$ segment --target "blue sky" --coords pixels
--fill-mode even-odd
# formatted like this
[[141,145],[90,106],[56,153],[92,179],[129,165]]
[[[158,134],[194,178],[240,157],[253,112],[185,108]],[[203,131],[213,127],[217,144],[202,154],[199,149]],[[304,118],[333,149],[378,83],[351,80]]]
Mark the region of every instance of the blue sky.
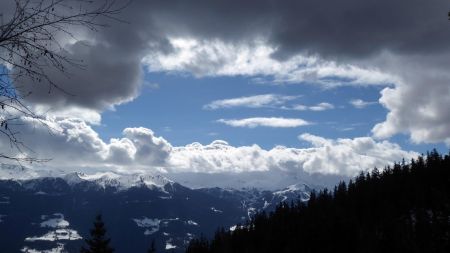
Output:
[[[378,101],[383,86],[326,88],[313,84],[304,83],[292,84],[257,83],[253,78],[243,76],[231,77],[196,77],[186,74],[153,72],[146,74],[147,85],[143,87],[140,96],[133,101],[125,104],[116,106],[115,110],[105,111],[102,115],[102,125],[94,127],[104,140],[118,137],[126,127],[141,126],[151,129],[166,139],[175,146],[182,146],[195,142],[207,144],[217,139],[224,140],[235,146],[257,144],[266,149],[270,149],[277,145],[281,145],[289,147],[310,147],[309,143],[298,140],[297,136],[302,133],[309,133],[331,139],[344,138],[352,138],[372,135],[371,130],[375,124],[381,122],[386,118],[387,110]],[[321,111],[304,111],[286,110],[274,108],[247,108],[243,107],[229,108],[223,108],[212,110],[204,109],[205,105],[215,100],[245,97],[264,94],[274,94],[299,97],[287,104],[300,104],[311,106],[324,102],[334,105],[333,109]],[[287,128],[258,127],[254,128],[240,127],[233,127],[217,122],[220,118],[231,119],[249,118],[251,117],[273,117],[300,118],[313,123],[311,125]],[[443,152],[447,150],[444,144],[418,144],[412,143],[406,134],[397,134],[390,139],[399,144],[405,149],[423,152],[435,148]],[[349,101],[359,99],[374,103],[362,108],[356,108]]]

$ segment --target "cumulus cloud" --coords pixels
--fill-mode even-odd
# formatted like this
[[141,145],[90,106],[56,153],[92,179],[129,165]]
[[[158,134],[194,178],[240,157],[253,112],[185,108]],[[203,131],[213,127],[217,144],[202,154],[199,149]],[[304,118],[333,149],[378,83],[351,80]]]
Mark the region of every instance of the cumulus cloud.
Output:
[[202,108],[212,110],[223,108],[246,107],[250,108],[273,107],[279,106],[287,102],[298,98],[298,96],[286,96],[275,94],[266,94],[262,95],[258,95],[242,97],[228,99],[218,100],[213,101]]
[[366,107],[377,103],[378,102],[365,101],[361,99],[352,99],[354,100],[350,100],[349,103],[354,107],[358,109],[362,109]]
[[286,128],[289,128],[303,126],[311,124],[311,123],[302,119],[294,118],[270,117],[253,117],[255,118],[233,119],[220,119],[216,121],[233,127],[246,127],[250,128],[261,127]]
[[[427,143],[444,142],[448,145],[450,145],[450,106],[450,75],[447,68],[449,62],[450,53],[436,56],[426,58],[417,56],[407,56],[392,63],[386,64],[386,68],[391,68],[395,71],[404,72],[402,82],[393,87],[383,89],[381,93],[380,104],[389,110],[387,115],[385,121],[375,125],[372,131],[374,135],[379,138],[387,138],[399,133],[409,134],[412,141],[416,143]],[[429,66],[422,66],[423,61],[427,62]]]
[[305,133],[299,136],[299,139],[306,141],[312,144],[314,148],[306,149],[308,154],[303,164],[303,170],[310,172],[353,175],[363,169],[370,169],[375,167],[382,168],[393,161],[399,161],[403,158],[407,160],[415,157],[419,154],[415,152],[409,152],[402,150],[399,145],[386,141],[377,142],[372,137],[360,137],[351,139],[345,138],[341,138],[334,140],[321,137]]
[[[131,167],[136,170],[153,168],[166,165],[166,162],[171,151],[172,147],[164,138],[156,136],[150,129],[142,128],[126,128],[123,132],[123,138],[113,138],[106,142],[101,139],[96,131],[84,121],[78,119],[58,118],[48,118],[39,122],[37,120],[28,118],[22,118],[22,123],[17,130],[20,132],[20,138],[33,141],[27,142],[27,147],[22,150],[25,154],[18,154],[52,159],[44,166],[50,166],[57,169],[72,169],[95,168],[99,169],[104,168],[122,170],[126,171],[127,167]],[[7,140],[2,139],[0,145],[1,150],[13,152],[17,152],[17,150],[11,149]]]
[[[279,146],[269,150],[263,149],[257,145],[234,147],[223,141],[215,141],[207,145],[196,143],[179,147],[174,147],[170,159],[169,173],[174,174],[180,173],[215,174],[223,175],[236,173],[251,181],[251,175],[256,176],[258,183],[271,185],[271,180],[287,182],[290,176],[292,182],[306,179],[314,174],[327,175],[354,176],[362,170],[371,169],[375,167],[382,168],[404,158],[409,159],[419,155],[414,152],[402,150],[399,145],[386,141],[378,142],[370,137],[363,137],[351,139],[329,139],[305,133],[299,136],[299,139],[311,144],[311,148],[291,148]],[[193,180],[180,177],[179,180],[184,180],[188,183]],[[259,176],[265,173],[265,178]],[[223,177],[227,180],[227,176]]]

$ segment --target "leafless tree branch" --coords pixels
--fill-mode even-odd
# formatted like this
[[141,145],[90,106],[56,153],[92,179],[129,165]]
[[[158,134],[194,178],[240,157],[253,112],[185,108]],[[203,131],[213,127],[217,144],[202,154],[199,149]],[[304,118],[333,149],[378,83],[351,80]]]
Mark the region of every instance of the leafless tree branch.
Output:
[[[40,89],[47,89],[50,94],[54,88],[70,96],[61,86],[54,82],[48,72],[50,68],[66,75],[69,67],[83,68],[82,62],[68,57],[58,38],[62,34],[76,40],[76,36],[71,32],[76,26],[96,32],[99,28],[108,27],[107,23],[101,23],[100,20],[107,20],[122,21],[116,17],[130,2],[118,4],[115,0],[12,0],[15,5],[14,11],[8,20],[4,21],[5,15],[0,12],[0,138],[9,140],[9,150],[0,150],[0,161],[14,161],[20,163],[45,162],[49,159],[39,159],[31,155],[33,152],[20,139],[20,131],[15,130],[23,117],[30,118],[48,127],[43,117],[39,115],[24,103],[24,99],[31,94],[19,86],[17,80],[25,77],[35,85],[41,85]],[[9,155],[10,151],[17,155]]]

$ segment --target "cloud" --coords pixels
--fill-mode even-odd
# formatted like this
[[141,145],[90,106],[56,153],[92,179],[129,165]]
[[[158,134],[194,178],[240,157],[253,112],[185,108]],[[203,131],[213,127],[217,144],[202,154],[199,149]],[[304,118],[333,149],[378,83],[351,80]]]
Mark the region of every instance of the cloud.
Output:
[[[375,137],[382,138],[388,138],[399,133],[409,134],[411,139],[415,143],[431,143],[444,142],[450,146],[450,128],[448,127],[450,123],[450,76],[447,67],[450,62],[450,53],[438,57],[408,56],[386,65],[386,67],[404,73],[402,81],[394,87],[382,89],[379,103],[389,110],[385,120],[375,125],[372,131]],[[422,62],[426,62],[430,65],[424,66]]]
[[408,160],[419,155],[415,152],[409,152],[402,150],[399,145],[386,141],[378,142],[370,137],[360,137],[351,139],[345,138],[341,138],[334,140],[321,137],[305,133],[299,136],[299,139],[306,141],[312,144],[314,148],[306,149],[307,154],[303,164],[303,169],[308,172],[339,174],[354,175],[359,172],[362,168],[366,168],[370,169],[375,167],[382,168],[387,165],[392,163],[392,161],[399,161],[404,158]]
[[336,108],[332,104],[325,102],[323,102],[313,106],[308,106],[297,104],[299,105],[294,105],[294,106],[290,108],[288,107],[284,107],[284,109],[292,110],[305,111],[309,110],[314,111],[323,111],[332,109]]
[[57,89],[52,89],[49,93],[49,88],[45,82],[40,83],[37,85],[25,77],[18,80],[22,92],[32,92],[25,99],[27,103],[58,116],[64,113],[70,117],[72,110],[78,110],[91,111],[98,114],[107,109],[111,109],[115,106],[132,100],[138,95],[141,87],[143,74],[140,63],[140,59],[118,53],[111,51],[111,45],[101,42],[79,41],[66,47],[67,51],[65,55],[70,58],[83,59],[84,68],[69,68],[65,74],[47,67],[47,72],[49,76],[64,92]]
[[322,111],[332,109],[334,109],[334,106],[332,104],[324,102],[322,102],[315,106],[311,106],[310,109],[310,110],[315,111]]
[[[193,38],[199,41],[211,41],[216,40],[236,44],[246,43],[254,38],[267,38],[267,44],[275,46],[277,57],[289,57],[299,52],[323,55],[330,58],[344,58],[342,59],[369,57],[385,50],[400,54],[415,53],[426,54],[450,49],[448,42],[450,34],[443,32],[447,30],[448,24],[444,10],[448,9],[448,2],[444,0],[432,0],[425,6],[421,0],[412,0],[406,4],[401,0],[371,0],[363,2],[354,0],[315,2],[290,0],[279,3],[267,0],[243,3],[235,0],[233,1],[223,1],[188,3],[181,1],[166,3],[161,1],[148,3],[140,2],[135,4],[150,15],[159,29],[175,37]],[[321,8],[324,4],[329,7],[325,10]]]
[[335,61],[322,59],[317,56],[311,56],[300,54],[295,54],[287,60],[280,60],[272,57],[278,51],[266,41],[258,40],[241,44],[228,43],[218,40],[207,40],[199,41],[195,39],[175,38],[169,38],[173,51],[167,54],[156,52],[143,59],[144,64],[148,65],[149,71],[166,71],[192,74],[198,77],[211,76],[247,76],[251,77],[264,76],[264,80],[259,77],[258,81],[277,83],[302,83],[313,82],[325,87],[336,87],[346,85],[364,86],[373,85],[390,85],[396,81],[396,77],[382,73],[375,68],[361,68],[355,65],[339,63]]
[[218,100],[213,101],[203,107],[205,109],[214,110],[222,108],[247,107],[250,108],[275,107],[281,105],[288,101],[295,100],[298,96],[286,96],[274,94],[265,94],[263,95],[258,95],[242,97],[228,99]]
[[311,144],[312,148],[291,148],[279,146],[269,150],[263,149],[257,145],[234,147],[223,141],[215,141],[207,145],[196,143],[174,148],[170,158],[170,166],[168,172],[173,173],[205,173],[212,174],[247,173],[253,173],[257,172],[266,174],[266,179],[257,178],[268,184],[271,179],[278,180],[283,175],[296,178],[295,180],[303,180],[309,175],[317,173],[323,175],[337,175],[354,176],[362,170],[371,169],[375,167],[382,168],[394,161],[400,161],[404,158],[409,159],[419,154],[402,150],[399,145],[386,141],[378,142],[369,137],[363,137],[351,139],[329,139],[305,133],[299,136],[299,139]]
[[353,106],[358,109],[362,109],[366,107],[377,103],[378,102],[363,101],[365,100],[359,99],[352,99],[354,100],[350,100],[349,103]]
[[233,119],[220,119],[216,121],[227,125],[235,127],[246,127],[250,128],[261,127],[286,128],[298,127],[301,126],[310,125],[311,123],[306,121],[302,119],[291,118],[273,117],[253,117],[255,118]]
[[242,97],[219,100],[212,101],[212,102],[202,107],[205,109],[214,110],[224,108],[234,108],[238,107],[257,108],[269,108],[287,110],[295,110],[304,111],[308,110],[315,111],[322,111],[327,110],[334,109],[334,105],[326,102],[322,102],[316,105],[310,106],[301,105],[299,104],[289,105],[287,103],[300,97],[298,96],[286,96],[275,94],[266,94],[262,95],[258,95]]
[[[27,143],[27,148],[23,149],[25,154],[42,158],[51,158],[50,162],[43,164],[55,169],[56,171],[63,170],[90,168],[107,168],[111,170],[122,170],[126,171],[128,167],[133,167],[129,169],[139,170],[143,168],[147,169],[165,165],[172,148],[172,147],[164,138],[156,136],[150,129],[142,128],[126,128],[123,132],[123,138],[113,138],[106,142],[101,139],[96,131],[83,121],[78,119],[58,118],[50,117],[40,122],[29,118],[22,118],[21,123],[16,130],[20,133],[20,138],[26,140],[33,140]],[[7,140],[2,139],[0,145],[2,151],[16,152],[16,150],[10,148]]]

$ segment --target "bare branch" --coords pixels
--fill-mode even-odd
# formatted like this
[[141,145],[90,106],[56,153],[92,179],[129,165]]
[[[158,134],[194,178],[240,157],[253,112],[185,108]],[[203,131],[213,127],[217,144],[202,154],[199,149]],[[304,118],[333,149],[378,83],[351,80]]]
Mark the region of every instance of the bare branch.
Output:
[[[35,85],[41,85],[40,89],[48,89],[49,94],[54,88],[70,96],[60,85],[50,78],[48,70],[55,70],[67,76],[70,74],[66,71],[70,67],[83,68],[82,61],[69,58],[58,38],[63,35],[76,40],[76,36],[71,31],[75,28],[80,27],[94,31],[107,26],[104,20],[124,21],[118,19],[117,15],[131,2],[128,1],[120,5],[114,0],[100,0],[94,1],[82,0],[9,0],[14,2],[16,8],[8,20],[4,20],[4,13],[0,13],[1,20],[0,25],[0,138],[9,140],[9,150],[0,151],[0,160],[13,161],[20,163],[25,162],[45,162],[49,159],[39,159],[29,155],[32,151],[20,139],[20,132],[15,130],[23,118],[29,118],[47,127],[44,118],[23,102],[30,93],[18,85],[18,80],[27,79]],[[10,153],[19,155],[8,155]]]

